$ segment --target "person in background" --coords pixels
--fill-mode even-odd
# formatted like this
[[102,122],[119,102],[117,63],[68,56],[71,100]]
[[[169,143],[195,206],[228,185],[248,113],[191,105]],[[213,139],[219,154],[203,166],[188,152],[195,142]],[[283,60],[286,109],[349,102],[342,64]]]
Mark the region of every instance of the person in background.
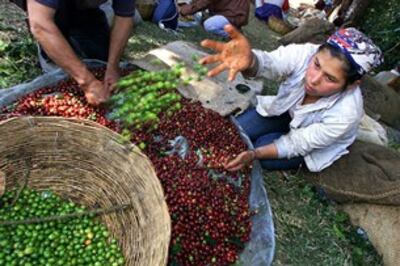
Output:
[[316,9],[323,11],[323,10],[326,11],[327,15],[328,16],[333,6],[333,0],[318,0],[314,5]]
[[179,11],[180,15],[185,16],[192,15],[199,11],[209,10],[210,17],[203,22],[204,29],[208,32],[210,32],[223,37],[228,37],[227,33],[224,30],[224,26],[231,24],[239,29],[243,26],[247,25],[248,21],[249,12],[250,6],[250,0],[193,0],[191,4],[187,4],[181,5]]
[[272,16],[282,20],[283,18],[283,14],[289,10],[289,0],[256,0],[256,4],[255,15],[258,19],[268,22],[269,18]]
[[[30,0],[20,1],[16,0],[16,4],[27,11],[30,31],[39,44],[39,60],[44,72],[51,69],[51,64],[55,63],[73,78],[84,92],[88,103],[95,105],[105,102],[109,96],[114,84],[119,79],[119,62],[133,26],[133,17],[135,10],[135,0],[114,0],[112,5],[115,15],[111,30],[108,24],[106,16],[99,7],[107,0]],[[97,80],[80,59],[85,58],[102,60],[107,62],[104,82]]]
[[281,82],[276,96],[257,96],[258,102],[256,108],[250,108],[236,119],[255,145],[255,149],[246,151],[225,163],[225,169],[232,171],[238,170],[254,159],[259,159],[263,168],[270,170],[285,170],[298,168],[303,164],[309,171],[318,172],[326,168],[348,152],[347,148],[354,142],[359,124],[364,113],[362,95],[359,85],[361,77],[373,67],[378,66],[383,60],[381,51],[368,37],[354,28],[341,29],[331,36],[324,45],[306,44],[294,44],[279,48],[271,52],[252,50],[249,41],[232,26],[228,25],[224,28],[232,39],[226,43],[208,40],[202,41],[202,46],[216,50],[217,54],[208,56],[200,60],[201,64],[220,63],[207,74],[212,77],[225,70],[229,70],[229,80],[233,80],[239,71],[247,77],[263,77]]

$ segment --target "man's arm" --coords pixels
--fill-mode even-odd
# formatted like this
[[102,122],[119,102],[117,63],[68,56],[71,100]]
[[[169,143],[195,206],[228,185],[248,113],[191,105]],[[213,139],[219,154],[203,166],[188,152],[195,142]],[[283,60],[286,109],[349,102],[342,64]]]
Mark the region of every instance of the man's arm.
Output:
[[51,8],[39,3],[34,0],[28,0],[27,5],[30,27],[31,32],[43,48],[49,57],[69,74],[82,86],[86,85],[92,81],[94,77],[88,70],[85,65],[81,62],[54,22],[54,18],[55,10]]
[[118,80],[119,76],[119,62],[133,27],[133,21],[132,17],[127,17],[115,16],[113,26],[111,32],[110,47],[105,78],[105,86],[108,90],[112,90],[112,85]]

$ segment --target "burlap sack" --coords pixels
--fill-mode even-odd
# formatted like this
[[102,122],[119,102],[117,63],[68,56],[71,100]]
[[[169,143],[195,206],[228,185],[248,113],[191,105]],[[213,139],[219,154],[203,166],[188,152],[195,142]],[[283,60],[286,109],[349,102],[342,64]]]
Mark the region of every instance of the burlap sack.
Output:
[[305,178],[324,189],[329,198],[341,203],[346,202],[356,202],[395,205],[400,205],[400,153],[375,144],[357,141],[349,148],[350,153],[341,158],[331,166],[319,173],[306,173]]
[[400,207],[368,204],[347,204],[343,206],[343,210],[349,214],[352,224],[363,228],[367,232],[369,239],[383,259],[384,265],[389,266],[396,266],[400,265],[400,223],[399,219],[400,215]]
[[333,24],[325,20],[316,18],[307,21],[299,27],[292,31],[287,34],[278,41],[284,45],[287,45],[293,43],[305,43],[309,42],[313,43],[320,44],[324,43],[329,36],[336,30]]
[[365,75],[362,80],[361,86],[363,93],[365,105],[367,113],[370,113],[379,115],[380,119],[389,125],[400,131],[400,95],[396,93],[393,89],[380,83],[373,78],[368,75]]

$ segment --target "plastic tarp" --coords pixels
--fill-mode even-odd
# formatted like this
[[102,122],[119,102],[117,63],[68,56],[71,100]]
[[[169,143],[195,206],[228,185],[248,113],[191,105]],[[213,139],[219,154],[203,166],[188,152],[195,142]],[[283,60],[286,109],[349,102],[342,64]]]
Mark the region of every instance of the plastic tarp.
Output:
[[[273,259],[275,246],[273,218],[271,209],[265,188],[263,178],[262,168],[258,161],[255,161],[251,173],[251,186],[249,200],[250,210],[256,212],[252,217],[252,228],[249,242],[245,244],[245,248],[241,254],[238,265],[259,266],[266,266],[271,265]],[[38,77],[30,82],[12,87],[8,89],[4,89],[0,90],[0,109],[13,103],[22,97],[43,87],[54,85],[60,81],[68,77],[62,70],[58,69]],[[236,125],[243,140],[249,148],[253,148],[251,141],[242,129],[233,116],[231,116],[232,122]],[[91,68],[105,67],[105,63],[97,60],[85,60],[85,63]],[[130,65],[128,64],[121,64],[122,69]]]

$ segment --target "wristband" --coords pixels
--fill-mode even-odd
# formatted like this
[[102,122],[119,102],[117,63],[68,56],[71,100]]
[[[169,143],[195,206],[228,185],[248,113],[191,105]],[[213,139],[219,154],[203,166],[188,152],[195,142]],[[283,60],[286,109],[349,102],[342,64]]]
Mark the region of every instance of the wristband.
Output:
[[255,77],[258,71],[259,65],[258,59],[256,55],[252,52],[252,60],[251,64],[246,70],[242,71],[242,74],[246,77]]
[[250,152],[252,152],[252,156],[250,160],[253,161],[256,159],[257,159],[256,152],[256,150],[254,149],[249,149]]

